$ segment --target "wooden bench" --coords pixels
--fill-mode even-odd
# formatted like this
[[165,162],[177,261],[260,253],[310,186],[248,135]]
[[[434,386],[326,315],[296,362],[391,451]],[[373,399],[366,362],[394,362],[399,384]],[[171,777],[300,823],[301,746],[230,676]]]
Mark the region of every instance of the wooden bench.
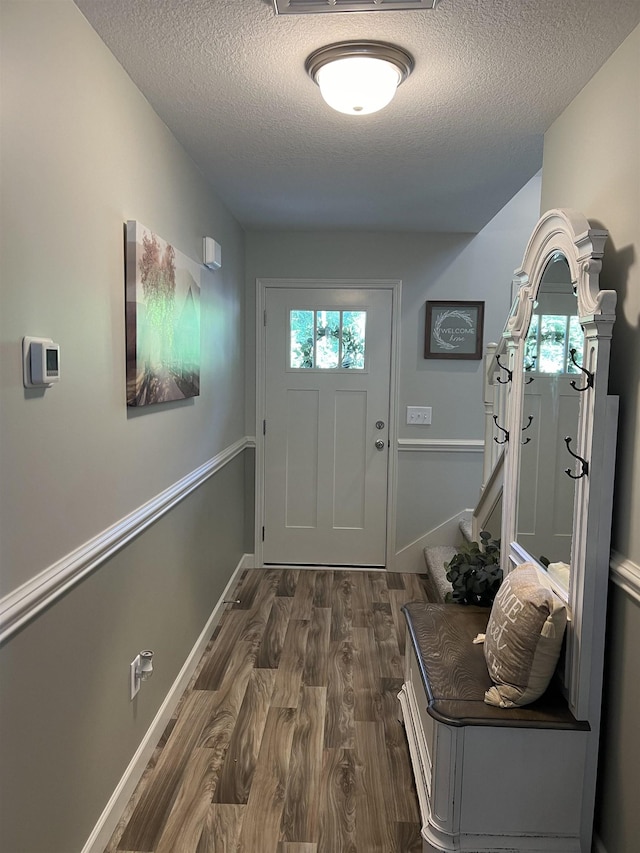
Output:
[[522,708],[502,709],[484,703],[484,694],[492,684],[485,662],[483,645],[472,643],[477,634],[484,633],[490,612],[488,608],[443,604],[427,604],[416,602],[403,607],[411,644],[420,672],[430,715],[441,722],[454,726],[471,725],[517,726],[583,729],[589,725],[576,721],[555,682],[539,700]]
[[489,609],[447,604],[409,603],[403,607],[407,628],[406,680],[399,696],[421,810],[424,853],[470,849],[476,853],[514,850],[580,852],[581,774],[584,770],[589,725],[575,719],[555,684],[538,701],[522,708],[502,709],[484,703],[484,693],[492,684],[485,664],[483,646],[473,644],[474,636],[485,631]]

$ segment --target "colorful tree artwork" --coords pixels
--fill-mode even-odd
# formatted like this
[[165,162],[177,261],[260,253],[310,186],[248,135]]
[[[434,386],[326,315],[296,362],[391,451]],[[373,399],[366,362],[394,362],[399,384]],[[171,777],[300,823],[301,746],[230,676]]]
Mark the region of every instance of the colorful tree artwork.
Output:
[[136,221],[128,221],[127,225],[126,270],[127,393],[127,406],[137,407],[199,396],[200,374],[200,266]]

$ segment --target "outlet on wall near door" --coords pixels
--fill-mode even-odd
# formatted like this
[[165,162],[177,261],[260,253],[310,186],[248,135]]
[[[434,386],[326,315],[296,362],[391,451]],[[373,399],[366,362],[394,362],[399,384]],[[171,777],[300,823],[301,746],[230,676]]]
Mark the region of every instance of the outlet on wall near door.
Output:
[[406,423],[409,425],[430,425],[432,421],[432,407],[407,406],[407,416]]
[[139,653],[130,664],[130,695],[131,701],[137,695],[143,682],[149,679],[153,674],[153,664],[154,652],[151,650],[144,650]]

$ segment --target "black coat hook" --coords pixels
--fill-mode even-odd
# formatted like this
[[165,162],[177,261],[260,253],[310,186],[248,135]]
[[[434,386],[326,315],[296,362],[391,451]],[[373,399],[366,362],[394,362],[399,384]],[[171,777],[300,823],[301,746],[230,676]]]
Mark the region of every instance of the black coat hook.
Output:
[[570,351],[570,359],[574,366],[580,370],[586,377],[586,386],[578,388],[574,379],[569,383],[576,391],[581,392],[585,391],[589,388],[592,388],[594,383],[594,374],[582,366],[577,363],[575,357],[577,350],[573,347]]
[[[522,432],[526,431],[531,425],[533,421],[533,417],[534,416],[530,415],[528,417],[528,421],[526,425],[527,426],[522,427]],[[531,441],[531,437],[526,437],[526,439],[522,442],[521,443],[523,446],[527,444]]]
[[501,445],[506,444],[509,440],[509,431],[504,428],[498,424],[498,416],[493,414],[493,419],[495,424],[497,428],[503,432],[505,436],[503,440],[499,440],[498,438],[494,436],[494,440],[497,444]]
[[[526,373],[534,369],[537,356],[532,356],[531,363],[524,365],[524,369],[525,373]],[[532,376],[530,376],[525,379],[525,384],[531,384],[536,378]]]
[[582,470],[580,474],[576,475],[572,473],[570,468],[565,469],[565,473],[572,479],[576,480],[588,475],[589,469],[589,462],[573,452],[569,446],[572,440],[571,436],[567,436],[564,440],[566,444],[568,452],[582,464]]
[[502,379],[499,377],[496,378],[497,383],[502,384],[506,384],[512,381],[513,373],[509,368],[502,364],[500,359],[500,355],[496,355],[496,361],[500,368],[505,371],[507,375],[507,379]]

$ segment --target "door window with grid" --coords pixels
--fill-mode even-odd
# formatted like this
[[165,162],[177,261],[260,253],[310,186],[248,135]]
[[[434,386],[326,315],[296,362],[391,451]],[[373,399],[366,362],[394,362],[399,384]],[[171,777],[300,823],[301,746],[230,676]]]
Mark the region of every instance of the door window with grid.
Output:
[[289,312],[290,343],[289,350],[289,369],[335,370],[339,369],[364,370],[366,362],[365,345],[367,312],[363,310],[338,310],[294,309]]
[[570,353],[572,349],[576,349],[578,361],[581,359],[584,339],[582,330],[577,315],[551,314],[533,314],[525,346],[525,371],[546,374],[578,373],[579,369],[571,360]]

